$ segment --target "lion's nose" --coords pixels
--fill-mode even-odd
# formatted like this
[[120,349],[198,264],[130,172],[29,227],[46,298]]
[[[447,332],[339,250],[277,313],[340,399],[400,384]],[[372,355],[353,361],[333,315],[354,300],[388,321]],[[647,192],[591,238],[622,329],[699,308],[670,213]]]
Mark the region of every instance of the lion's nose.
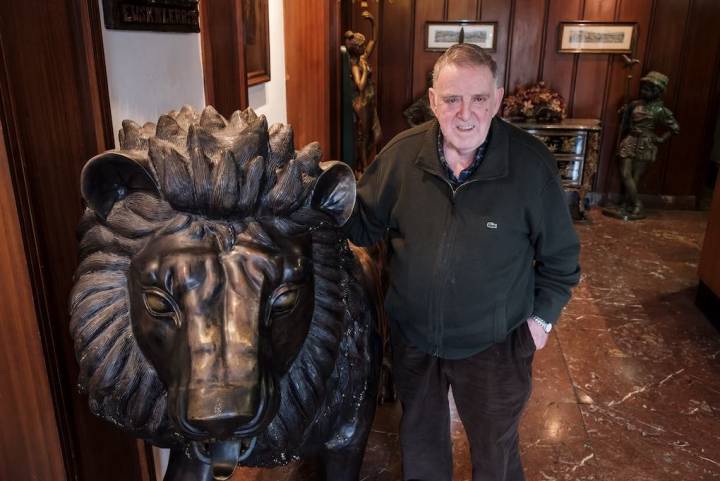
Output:
[[251,422],[257,413],[258,405],[258,390],[256,386],[251,387],[237,386],[210,386],[193,389],[187,391],[188,400],[186,418],[188,422],[197,428],[202,430],[219,439],[230,437],[236,429]]

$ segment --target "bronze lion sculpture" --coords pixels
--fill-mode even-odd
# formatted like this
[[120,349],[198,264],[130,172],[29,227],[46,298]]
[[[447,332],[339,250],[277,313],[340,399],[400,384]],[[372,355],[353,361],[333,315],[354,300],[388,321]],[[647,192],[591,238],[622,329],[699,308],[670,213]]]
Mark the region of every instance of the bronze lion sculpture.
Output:
[[306,456],[320,457],[328,480],[357,480],[374,413],[382,346],[377,331],[377,313],[371,280],[339,230],[353,210],[356,186],[351,169],[340,162],[320,163],[321,152],[317,142],[295,152],[291,127],[277,124],[268,129],[267,121],[250,110],[236,111],[228,121],[209,106],[200,113],[185,107],[142,126],[126,120],[119,134],[120,148],[94,157],[83,168],[81,188],[87,207],[79,225],[80,261],[70,301],[72,335],[80,368],[79,385],[87,394],[92,412],[137,436],[172,450],[165,481],[228,479],[237,465],[272,467]]

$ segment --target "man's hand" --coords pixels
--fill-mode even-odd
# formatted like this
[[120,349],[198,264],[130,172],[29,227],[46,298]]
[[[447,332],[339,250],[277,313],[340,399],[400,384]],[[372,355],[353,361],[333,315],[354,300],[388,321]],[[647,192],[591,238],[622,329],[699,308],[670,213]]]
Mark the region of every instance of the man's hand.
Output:
[[543,349],[547,342],[549,336],[538,323],[531,319],[528,319],[527,321],[529,329],[537,351]]

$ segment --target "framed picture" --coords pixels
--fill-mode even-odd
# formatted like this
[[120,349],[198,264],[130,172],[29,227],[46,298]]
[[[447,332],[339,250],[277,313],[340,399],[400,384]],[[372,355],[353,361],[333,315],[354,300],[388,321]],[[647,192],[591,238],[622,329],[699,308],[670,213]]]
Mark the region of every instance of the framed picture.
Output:
[[559,26],[558,39],[558,52],[563,53],[632,53],[635,46],[637,31],[637,23],[605,22],[579,22],[561,22]]
[[243,0],[242,7],[244,22],[244,29],[246,64],[248,87],[270,81],[269,21],[268,6],[268,0]]
[[425,51],[443,51],[457,43],[469,43],[477,45],[489,51],[494,52],[496,48],[496,30],[497,22],[426,22],[426,34]]
[[145,0],[103,0],[103,10],[106,29],[131,30],[140,30],[166,32],[199,32],[199,19],[198,0],[175,0],[171,2],[167,1]]

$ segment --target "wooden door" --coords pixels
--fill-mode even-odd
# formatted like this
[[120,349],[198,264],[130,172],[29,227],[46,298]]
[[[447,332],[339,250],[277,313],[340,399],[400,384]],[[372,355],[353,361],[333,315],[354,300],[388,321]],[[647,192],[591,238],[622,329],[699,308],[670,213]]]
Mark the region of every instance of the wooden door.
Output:
[[79,192],[79,177],[84,161],[113,144],[97,0],[26,0],[0,3],[0,119],[4,136],[0,174],[0,227],[0,279],[2,329],[0,367],[3,386],[0,401],[4,423],[0,449],[0,479],[17,479],[97,481],[132,481],[149,479],[144,453],[135,440],[90,414],[86,399],[77,391],[77,367],[68,328],[69,319],[67,301],[77,261],[76,225],[83,208]]

